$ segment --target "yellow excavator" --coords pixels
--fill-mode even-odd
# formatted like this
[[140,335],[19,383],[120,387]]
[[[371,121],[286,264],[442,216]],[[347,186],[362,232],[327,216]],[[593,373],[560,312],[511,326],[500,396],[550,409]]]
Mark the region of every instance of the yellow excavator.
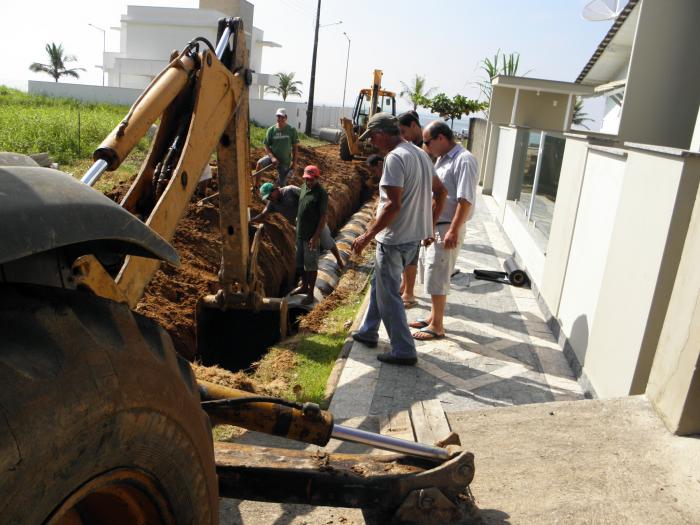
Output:
[[[241,19],[220,19],[216,48],[203,37],[189,42],[145,90],[122,121],[93,154],[95,162],[80,182],[67,174],[38,166],[26,156],[0,154],[0,394],[0,514],[4,523],[65,525],[112,524],[217,524],[219,497],[361,508],[383,523],[452,523],[464,518],[474,469],[474,456],[460,447],[455,435],[439,445],[415,443],[335,424],[332,414],[315,405],[256,395],[195,379],[189,363],[175,353],[169,334],[156,323],[132,311],[159,264],[178,265],[178,255],[169,243],[213,151],[217,149],[220,222],[223,243],[218,292],[200,299],[197,309],[198,352],[240,352],[237,326],[264,323],[275,330],[254,330],[276,340],[286,334],[285,299],[264,297],[255,261],[261,230],[248,224],[249,167],[248,96],[251,75]],[[224,423],[324,447],[332,437],[394,452],[388,455],[328,454],[213,442],[210,426]],[[116,169],[154,122],[159,127],[138,175],[120,206],[90,187],[105,171]]]
[[361,89],[353,109],[352,120],[342,116],[340,123],[344,133],[339,140],[339,152],[341,160],[350,161],[357,157],[366,156],[372,151],[365,149],[369,146],[361,144],[358,138],[365,130],[370,117],[379,112],[391,113],[396,116],[396,106],[395,93],[382,89],[381,82],[383,74],[382,70],[374,69],[372,87]]

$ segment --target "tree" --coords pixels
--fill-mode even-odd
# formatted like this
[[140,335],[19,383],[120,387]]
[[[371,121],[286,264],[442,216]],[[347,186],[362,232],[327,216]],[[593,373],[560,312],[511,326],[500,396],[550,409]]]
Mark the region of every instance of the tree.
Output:
[[403,88],[399,95],[404,98],[412,104],[415,111],[418,106],[424,106],[423,102],[434,92],[436,88],[432,87],[426,90],[426,79],[416,74],[409,85],[403,82],[401,84]]
[[66,66],[67,63],[77,61],[76,57],[71,55],[65,55],[62,44],[57,44],[53,43],[46,44],[45,49],[49,57],[49,64],[44,64],[36,62],[30,65],[29,69],[34,72],[43,72],[48,74],[54,78],[55,82],[58,82],[61,76],[66,76],[75,78],[79,78],[78,71],[85,71],[85,68],[76,68],[68,69]]
[[281,96],[285,102],[286,98],[291,95],[301,97],[302,93],[298,86],[302,85],[304,82],[294,80],[295,73],[293,72],[288,74],[281,72],[276,74],[279,80],[278,86],[270,86],[266,87],[265,92],[272,93]]
[[588,117],[587,113],[583,112],[583,100],[578,96],[574,105],[573,111],[572,124],[580,126],[588,130],[591,129],[583,122],[592,122],[595,120]]
[[445,120],[451,120],[451,129],[455,119],[459,120],[463,115],[466,116],[472,113],[484,110],[487,106],[487,103],[469,99],[459,94],[451,99],[443,93],[440,93],[431,99],[422,99],[422,104],[432,112],[437,114]]
[[[499,49],[495,54],[492,60],[487,57],[479,63],[481,68],[486,74],[487,78],[477,82],[482,94],[486,98],[487,102],[490,101],[492,92],[492,82],[495,77],[500,75],[507,76],[513,76],[517,75],[519,64],[520,54],[516,52],[512,52],[507,55]],[[529,70],[521,76],[525,76],[532,70]]]

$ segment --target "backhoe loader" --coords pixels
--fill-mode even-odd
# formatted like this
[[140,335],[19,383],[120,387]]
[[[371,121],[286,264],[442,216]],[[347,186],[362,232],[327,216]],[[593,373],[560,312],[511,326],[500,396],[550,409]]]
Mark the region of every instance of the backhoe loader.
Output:
[[368,120],[376,113],[385,112],[396,116],[396,106],[395,93],[381,88],[381,81],[383,74],[382,70],[374,69],[372,87],[361,89],[353,109],[352,120],[342,116],[340,123],[344,133],[339,140],[339,152],[341,160],[350,161],[357,157],[366,156],[373,151],[366,150],[372,146],[361,144],[358,139],[366,128]]
[[[159,264],[178,265],[178,255],[169,242],[212,152],[217,149],[220,221],[223,242],[218,293],[200,298],[197,310],[197,352],[238,352],[236,326],[267,323],[270,341],[286,335],[286,300],[264,297],[255,261],[261,231],[248,224],[249,167],[248,92],[251,76],[241,19],[220,19],[216,47],[202,37],[189,42],[143,92],[128,113],[94,153],[94,164],[80,181],[55,170],[37,167],[27,156],[0,154],[0,415],[0,522],[17,524],[217,524],[219,497],[362,508],[383,523],[451,523],[463,519],[474,469],[473,455],[461,449],[455,438],[439,444],[420,444],[334,424],[333,415],[313,404],[286,401],[196,381],[189,363],[176,354],[166,330],[132,310]],[[335,438],[393,451],[390,455],[357,455],[305,452],[212,442],[211,425],[224,423],[320,446]],[[147,158],[120,206],[90,187],[105,170],[115,170],[154,122],[160,121]]]

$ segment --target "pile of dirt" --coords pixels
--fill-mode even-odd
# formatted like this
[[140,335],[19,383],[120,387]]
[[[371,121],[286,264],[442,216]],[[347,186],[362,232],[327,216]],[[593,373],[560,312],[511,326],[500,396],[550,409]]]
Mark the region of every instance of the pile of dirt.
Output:
[[[136,307],[137,311],[155,320],[169,332],[179,353],[190,360],[195,357],[195,308],[197,300],[201,295],[215,293],[218,288],[217,273],[219,269],[221,253],[218,206],[217,199],[212,199],[199,206],[194,198],[178,228],[172,241],[182,261],[179,269],[163,265],[148,285],[143,299]],[[303,168],[311,163],[320,169],[322,183],[329,195],[328,225],[334,232],[354,213],[371,191],[368,172],[361,162],[345,162],[340,160],[337,145],[328,145],[315,148],[300,147],[297,171],[288,178],[288,184],[301,185]],[[258,259],[266,295],[276,297],[285,295],[294,285],[294,230],[280,214],[271,214],[264,228]],[[259,212],[265,207],[256,193],[251,200],[251,215]],[[276,173],[269,170],[262,177],[261,182],[272,181]],[[250,153],[253,161],[263,154],[259,149]]]

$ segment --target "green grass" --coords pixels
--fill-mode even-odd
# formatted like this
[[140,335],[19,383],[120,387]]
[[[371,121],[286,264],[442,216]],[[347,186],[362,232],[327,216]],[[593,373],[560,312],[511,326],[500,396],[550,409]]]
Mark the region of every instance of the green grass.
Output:
[[[316,333],[303,332],[270,350],[261,363],[255,374],[256,379],[265,384],[279,378],[281,372],[285,375],[283,379],[287,386],[279,394],[284,398],[317,403],[327,409],[328,401],[325,396],[325,389],[330,375],[348,334],[347,323],[355,318],[364,297],[366,288],[350,296],[325,317],[322,328]],[[278,361],[281,353],[292,351],[294,355],[294,366],[290,369],[282,371],[275,365]]]
[[[92,153],[129,111],[129,106],[87,103],[71,99],[62,99],[24,93],[18,90],[0,86],[0,151],[8,151],[30,155],[47,151],[59,165],[61,170],[81,176],[90,165]],[[151,140],[144,137],[134,149],[128,160],[99,188],[105,190],[137,172],[141,162],[145,157]],[[250,126],[251,145],[260,148],[265,134],[265,128]],[[300,134],[301,144],[311,147],[326,143]]]

